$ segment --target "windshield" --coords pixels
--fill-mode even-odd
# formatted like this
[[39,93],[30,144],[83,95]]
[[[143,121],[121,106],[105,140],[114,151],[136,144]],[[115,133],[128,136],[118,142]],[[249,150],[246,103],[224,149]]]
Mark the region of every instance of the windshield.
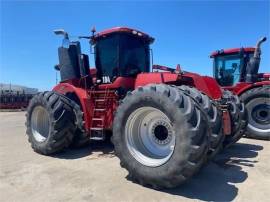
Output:
[[215,75],[214,75],[219,84],[223,86],[228,86],[233,85],[239,81],[240,79],[240,72],[241,60],[239,56],[240,55],[233,55],[231,56],[219,56],[215,58]]
[[111,36],[98,41],[95,47],[95,54],[96,66],[98,70],[98,77],[108,77],[110,80],[118,76],[133,76],[141,72],[149,72],[149,45],[142,40],[130,35],[122,34],[115,34]]
[[214,62],[214,76],[218,82],[221,86],[230,86],[234,85],[238,82],[244,81],[245,80],[246,72],[246,67],[248,62],[251,57],[253,57],[253,53],[246,53],[242,55],[240,54],[229,55],[219,56],[215,57]]

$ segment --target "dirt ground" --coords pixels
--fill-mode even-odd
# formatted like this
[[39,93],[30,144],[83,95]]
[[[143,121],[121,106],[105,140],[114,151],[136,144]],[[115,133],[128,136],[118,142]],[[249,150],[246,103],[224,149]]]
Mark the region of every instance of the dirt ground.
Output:
[[26,138],[24,125],[25,119],[24,112],[0,112],[0,201],[95,201],[137,201],[187,201],[191,200],[202,201],[269,201],[270,197],[270,142],[248,139],[243,139],[238,143],[218,155],[213,161],[208,163],[202,170],[187,183],[177,188],[158,191],[145,187],[143,187],[129,180],[127,176],[127,171],[120,167],[118,158],[114,157],[113,147],[109,142],[92,144],[83,149],[69,150],[54,156],[43,156],[33,152]]

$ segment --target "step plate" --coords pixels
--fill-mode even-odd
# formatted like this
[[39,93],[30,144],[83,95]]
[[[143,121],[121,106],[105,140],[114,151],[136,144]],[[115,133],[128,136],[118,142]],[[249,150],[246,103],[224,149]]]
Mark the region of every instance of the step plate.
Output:
[[92,140],[101,140],[101,141],[105,140],[105,136],[104,131],[102,128],[93,128],[91,129],[90,138]]

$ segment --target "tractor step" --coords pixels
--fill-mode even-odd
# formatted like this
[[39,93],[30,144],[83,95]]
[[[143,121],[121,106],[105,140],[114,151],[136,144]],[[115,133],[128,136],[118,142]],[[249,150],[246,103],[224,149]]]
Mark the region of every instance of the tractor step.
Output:
[[103,128],[93,127],[92,126],[91,130],[99,131],[104,129]]
[[101,108],[103,109],[99,108],[95,108],[94,111],[105,111],[105,109]]
[[103,119],[101,118],[94,118],[91,120],[96,121],[103,121]]
[[91,128],[91,134],[90,139],[93,140],[105,140],[104,129],[102,128],[95,127]]

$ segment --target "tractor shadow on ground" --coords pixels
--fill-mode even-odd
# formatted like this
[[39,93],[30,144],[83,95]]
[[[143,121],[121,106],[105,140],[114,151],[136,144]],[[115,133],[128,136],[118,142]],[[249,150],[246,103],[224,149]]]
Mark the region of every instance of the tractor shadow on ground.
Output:
[[179,187],[172,189],[164,189],[159,191],[171,194],[185,197],[196,200],[211,201],[232,201],[236,197],[238,193],[238,189],[235,184],[244,182],[248,178],[248,173],[243,170],[244,167],[254,167],[257,160],[250,160],[258,155],[258,151],[262,150],[264,148],[262,146],[243,143],[236,143],[236,144],[227,149],[224,150],[213,159],[212,162],[207,163],[197,175],[196,175],[186,183]]
[[[92,141],[87,145],[81,148],[70,148],[63,152],[53,155],[52,157],[63,159],[69,159],[69,160],[81,158],[88,156],[90,160],[93,156],[93,159],[95,159],[99,157],[106,157],[110,158],[115,156],[114,153],[114,148],[113,144],[109,141],[109,139],[104,140],[106,141]],[[95,153],[95,155],[91,156],[91,155]]]

